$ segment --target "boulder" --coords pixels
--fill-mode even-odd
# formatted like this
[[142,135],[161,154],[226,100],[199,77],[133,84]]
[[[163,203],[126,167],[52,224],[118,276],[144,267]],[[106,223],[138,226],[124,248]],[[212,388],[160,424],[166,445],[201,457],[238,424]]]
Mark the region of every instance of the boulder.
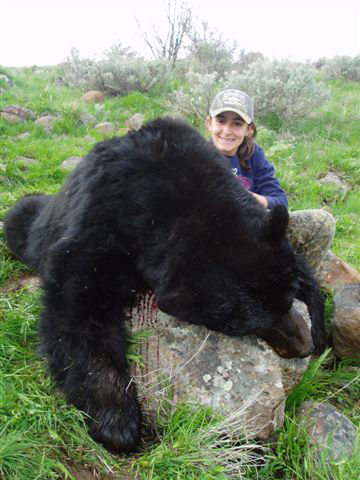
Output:
[[334,297],[333,341],[334,349],[336,355],[341,358],[349,357],[360,358],[360,283],[348,285],[336,289]]
[[[140,350],[143,358],[143,366],[133,365],[133,373],[143,405],[152,419],[162,399],[168,401],[170,390],[172,406],[185,401],[199,403],[213,408],[222,414],[233,414],[239,411],[244,405],[249,404],[244,414],[244,421],[248,426],[248,434],[264,439],[268,438],[274,430],[282,426],[284,417],[284,405],[288,394],[299,381],[308,365],[309,359],[281,359],[266,342],[254,336],[239,338],[229,337],[217,332],[210,331],[204,327],[184,323],[157,310],[153,296],[145,296],[131,313],[131,327],[134,332],[147,328],[151,334],[142,342]],[[306,306],[302,302],[296,301],[296,307],[309,324],[309,319]]]
[[85,103],[89,104],[90,103],[102,103],[104,100],[104,94],[101,92],[96,90],[92,90],[87,92],[81,97],[81,100]]
[[330,287],[335,288],[342,285],[357,283],[360,283],[360,275],[355,269],[339,258],[332,252],[328,251],[324,259],[321,263],[318,271],[316,276],[319,283],[322,287]]
[[319,459],[323,454],[327,459],[339,462],[351,456],[356,439],[356,428],[354,424],[334,407],[327,403],[315,403],[311,401],[306,401],[300,408],[297,413],[300,427],[304,428],[309,437],[310,443],[315,447],[315,459]]

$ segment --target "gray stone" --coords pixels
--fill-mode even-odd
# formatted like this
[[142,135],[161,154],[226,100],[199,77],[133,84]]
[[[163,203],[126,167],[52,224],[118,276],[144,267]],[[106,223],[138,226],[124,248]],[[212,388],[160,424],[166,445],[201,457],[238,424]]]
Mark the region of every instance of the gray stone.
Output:
[[29,165],[34,164],[38,162],[36,159],[23,156],[18,156],[17,158],[16,156],[16,161],[20,166],[21,169],[26,169]]
[[80,116],[80,119],[83,124],[89,126],[93,126],[95,125],[97,121],[95,117],[96,116],[94,116],[87,112],[82,112]]
[[30,132],[24,132],[20,134],[18,134],[16,138],[19,139],[19,140],[28,138],[30,136]]
[[5,112],[0,112],[0,117],[9,122],[10,123],[16,123],[21,122],[24,120],[14,114]]
[[116,126],[113,123],[109,122],[104,122],[97,124],[95,127],[95,129],[105,134],[114,132],[116,130]]
[[6,106],[1,109],[3,113],[4,112],[12,115],[16,115],[18,117],[22,120],[35,120],[36,116],[30,109],[23,107],[15,105],[9,105],[11,106]]
[[331,185],[335,186],[342,191],[345,192],[349,190],[349,186],[345,183],[337,173],[333,172],[328,172],[326,175],[319,180],[319,183],[325,185]]
[[[153,299],[145,297],[131,313],[132,331],[148,328],[152,334],[140,345],[144,363],[142,367],[133,365],[133,374],[144,405],[150,416],[155,414],[161,400],[167,400],[170,388],[173,407],[179,402],[188,401],[212,407],[222,414],[233,414],[246,404],[250,404],[244,414],[244,421],[247,425],[249,435],[265,439],[283,424],[285,398],[299,381],[307,367],[309,359],[281,359],[266,342],[254,336],[239,338],[229,337],[219,333],[210,331],[204,327],[187,324],[158,311],[154,306]],[[297,300],[296,307],[309,322],[306,306]]]
[[334,407],[327,403],[315,403],[309,400],[301,406],[297,413],[299,420],[299,427],[304,428],[309,437],[310,443],[316,447],[315,452],[315,459],[323,455],[330,460],[340,461],[351,456],[356,438],[356,428],[354,424]]
[[334,297],[333,341],[334,349],[337,356],[341,358],[349,357],[354,358],[360,358],[360,283],[347,285],[336,289]]
[[52,130],[54,121],[58,119],[56,116],[50,115],[44,115],[46,116],[39,117],[35,122],[36,124],[41,126],[47,133],[50,133]]

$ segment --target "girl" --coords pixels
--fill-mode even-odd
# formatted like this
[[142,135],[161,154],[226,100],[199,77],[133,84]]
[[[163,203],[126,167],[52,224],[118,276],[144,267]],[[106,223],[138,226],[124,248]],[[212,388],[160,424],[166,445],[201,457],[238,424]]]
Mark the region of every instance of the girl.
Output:
[[252,100],[246,93],[233,89],[228,89],[218,93],[213,100],[206,122],[207,127],[211,134],[212,141],[217,150],[230,160],[233,172],[238,178],[242,186],[253,194],[259,203],[266,208],[270,209],[277,204],[288,206],[287,198],[274,174],[274,167],[268,162],[262,149],[255,143],[256,131],[254,120],[254,109]]
[[[256,131],[256,126],[254,122],[254,108],[252,98],[244,92],[234,89],[228,89],[219,92],[214,98],[209,109],[209,115],[206,119],[206,125],[211,134],[211,139],[216,149],[226,157],[231,164],[233,172],[237,176],[242,187],[250,191],[261,205],[269,210],[279,203],[288,207],[287,197],[274,174],[274,167],[268,162],[262,149],[255,143]],[[290,217],[288,229],[288,237],[293,246],[295,251],[301,254],[307,259],[308,263],[316,272],[327,252],[335,233],[335,223],[332,215],[324,210],[305,210],[290,213]]]

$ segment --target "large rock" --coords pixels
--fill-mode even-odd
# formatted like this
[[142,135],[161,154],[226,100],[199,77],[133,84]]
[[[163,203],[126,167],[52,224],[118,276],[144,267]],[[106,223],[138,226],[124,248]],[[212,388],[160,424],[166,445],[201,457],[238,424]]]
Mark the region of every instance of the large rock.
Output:
[[360,283],[360,274],[352,267],[343,261],[330,251],[326,255],[324,259],[321,263],[319,269],[317,273],[317,279],[322,287],[330,287],[335,288],[342,285],[357,283]]
[[[310,359],[281,359],[266,342],[254,336],[249,336],[242,338],[231,338],[222,334],[210,331],[204,327],[187,324],[164,314],[156,309],[153,298],[145,297],[131,315],[132,331],[148,328],[152,334],[142,343],[141,350],[144,362],[143,367],[133,366],[133,373],[146,410],[154,414],[161,400],[167,400],[170,387],[173,405],[185,401],[196,402],[213,408],[223,414],[235,413],[246,404],[251,403],[244,413],[244,421],[247,425],[249,435],[265,439],[269,437],[275,429],[283,425],[285,400],[289,393],[299,381],[307,366]],[[306,306],[298,301],[296,307],[309,322]]]
[[316,460],[323,456],[331,460],[339,462],[351,456],[355,444],[356,436],[356,428],[354,424],[334,407],[327,403],[315,403],[311,401],[306,401],[300,408],[297,413],[299,420],[299,425],[304,428],[309,437],[310,443],[316,447],[314,452]]
[[336,289],[334,297],[333,341],[334,349],[337,356],[341,358],[350,357],[360,358],[360,283],[356,284],[348,285]]

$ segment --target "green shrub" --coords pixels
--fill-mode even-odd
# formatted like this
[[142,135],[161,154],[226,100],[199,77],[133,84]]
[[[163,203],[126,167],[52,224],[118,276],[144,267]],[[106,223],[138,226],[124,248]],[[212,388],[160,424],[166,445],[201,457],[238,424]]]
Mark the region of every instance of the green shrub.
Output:
[[324,84],[316,80],[315,71],[310,65],[293,63],[287,60],[277,61],[266,61],[260,60],[249,65],[244,73],[231,72],[226,77],[222,87],[227,88],[236,88],[247,92],[254,100],[256,116],[263,116],[276,113],[281,119],[288,121],[304,117],[329,98],[329,94]]
[[14,84],[14,80],[12,76],[8,71],[8,70],[0,66],[0,92],[7,90],[7,89],[12,87]]
[[111,95],[125,95],[131,91],[146,92],[158,88],[163,87],[170,78],[171,72],[170,65],[166,62],[162,60],[145,60],[131,52],[128,48],[124,48],[120,45],[116,45],[107,52],[101,60],[97,61],[86,59],[80,59],[78,51],[73,49],[67,63],[64,68],[64,79],[67,85],[100,90]]
[[328,80],[337,79],[344,79],[346,80],[360,82],[360,55],[352,57],[348,56],[336,56],[331,59],[322,59],[318,65],[323,72],[324,78]]
[[175,113],[200,120],[204,120],[208,114],[210,105],[213,97],[218,89],[218,85],[217,80],[218,76],[217,72],[206,74],[202,74],[194,72],[190,72],[185,76],[189,86],[174,91],[169,97],[167,104]]
[[188,59],[190,63],[190,69],[203,74],[210,74],[216,72],[218,73],[219,77],[223,77],[227,71],[232,70],[234,52],[235,52],[237,46],[235,41],[231,42],[222,38],[222,35],[214,30],[209,31],[206,24],[203,24],[203,33],[199,34],[198,32],[194,31],[191,38],[191,42],[188,48],[189,55]]

